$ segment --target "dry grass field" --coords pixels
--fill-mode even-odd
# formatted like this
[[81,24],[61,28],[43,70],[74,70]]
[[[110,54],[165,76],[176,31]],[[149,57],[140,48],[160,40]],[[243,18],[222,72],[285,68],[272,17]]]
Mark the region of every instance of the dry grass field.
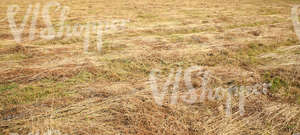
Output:
[[[66,21],[69,24],[92,22],[98,20],[111,21],[115,19],[129,20],[123,29],[103,32],[103,46],[101,52],[96,51],[96,36],[92,35],[88,53],[83,51],[83,37],[75,37],[70,39],[62,38],[56,38],[52,40],[44,40],[38,37],[30,42],[28,37],[30,24],[26,25],[22,43],[16,43],[10,30],[6,15],[8,6],[15,4],[21,7],[16,18],[18,26],[22,21],[28,5],[37,3],[46,4],[48,0],[0,0],[0,19],[5,18],[0,23],[0,135],[6,135],[10,133],[28,134],[30,132],[44,132],[50,129],[55,129],[69,135],[166,134],[217,135],[290,135],[300,132],[300,43],[295,33],[291,19],[291,9],[293,5],[300,4],[298,0],[57,0],[61,5],[70,7],[71,11]],[[171,105],[166,100],[164,105],[160,106],[155,103],[149,84],[149,75],[152,69],[159,69],[163,71],[160,75],[161,85],[166,79],[171,68],[187,68],[194,65],[200,65],[211,72],[217,80],[211,82],[210,86],[249,85],[267,82],[273,84],[267,94],[256,95],[247,97],[245,105],[245,115],[240,116],[238,112],[238,99],[233,99],[233,114],[230,118],[225,116],[225,101],[208,101],[190,104],[180,101],[175,105]],[[60,13],[51,11],[53,25],[57,25]],[[198,88],[202,77],[194,76],[193,85]],[[36,27],[40,30],[46,27],[39,17]],[[180,94],[185,91],[184,85],[180,85]]]

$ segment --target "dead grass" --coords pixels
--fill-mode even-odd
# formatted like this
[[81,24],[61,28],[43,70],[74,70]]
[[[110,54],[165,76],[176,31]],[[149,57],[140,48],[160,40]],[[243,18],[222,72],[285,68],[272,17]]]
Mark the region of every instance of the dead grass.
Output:
[[[295,0],[271,0],[261,1],[257,0],[201,1],[189,0],[183,1],[177,0],[145,1],[97,0],[74,0],[70,1],[58,0],[62,5],[69,6],[72,10],[67,23],[71,25],[77,23],[84,24],[88,21],[122,19],[130,20],[124,30],[104,33],[102,53],[96,52],[94,34],[91,38],[91,44],[89,53],[83,53],[83,38],[68,39],[64,38],[47,41],[38,38],[32,41],[28,40],[29,30],[25,29],[23,36],[25,40],[20,44],[15,43],[9,29],[7,21],[0,22],[0,114],[0,134],[7,134],[14,132],[25,134],[31,131],[45,131],[51,127],[67,134],[193,134],[260,134],[264,135],[283,134],[290,134],[300,132],[300,91],[299,42],[295,35],[290,17],[290,9],[293,4],[300,4]],[[160,69],[160,87],[172,68],[187,68],[195,65],[200,65],[211,72],[215,78],[210,84],[211,87],[221,86],[228,87],[235,85],[252,85],[256,83],[270,82],[272,86],[270,92],[266,95],[254,95],[247,97],[244,116],[239,116],[238,109],[238,98],[234,96],[233,113],[232,117],[225,117],[225,101],[209,101],[187,104],[180,100],[177,105],[170,105],[167,94],[164,105],[159,106],[154,102],[148,82],[149,73],[154,69]],[[44,3],[48,1],[29,0],[31,1],[1,0],[0,5],[0,19],[5,17],[6,10],[8,5],[15,4],[22,6],[20,13],[17,18],[19,24],[28,4]],[[193,76],[193,84],[198,90],[201,85],[201,76]],[[180,96],[185,92],[184,82],[180,82]],[[53,23],[57,26],[59,14],[53,14]],[[39,30],[46,26],[39,20],[37,26]]]

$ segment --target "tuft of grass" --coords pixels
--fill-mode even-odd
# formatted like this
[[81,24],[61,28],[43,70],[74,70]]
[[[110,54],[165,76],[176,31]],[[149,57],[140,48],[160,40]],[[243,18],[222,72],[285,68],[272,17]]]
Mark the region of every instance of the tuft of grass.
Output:
[[300,95],[298,95],[296,100],[296,104],[299,104],[300,106]]
[[278,77],[274,77],[271,81],[271,89],[270,87],[271,92],[278,92],[279,90],[279,89],[283,88],[287,88],[288,86],[287,82],[282,79]]
[[7,91],[18,87],[19,86],[15,83],[10,83],[12,84],[0,84],[0,92]]

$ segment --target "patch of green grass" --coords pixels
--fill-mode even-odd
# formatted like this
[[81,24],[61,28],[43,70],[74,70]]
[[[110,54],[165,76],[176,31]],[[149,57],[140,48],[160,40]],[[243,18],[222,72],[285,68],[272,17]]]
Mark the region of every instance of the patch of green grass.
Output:
[[298,95],[296,100],[296,104],[300,105],[300,95]]
[[184,42],[184,37],[183,37],[179,35],[174,34],[170,36],[170,41],[173,43]]
[[151,71],[156,68],[162,70],[162,74],[167,73],[169,73],[169,68],[173,68],[178,66],[178,64],[183,65],[184,59],[180,58],[176,58],[174,57],[171,59],[167,56],[159,54],[152,55],[142,54],[141,56],[135,57],[137,56],[126,58],[117,58],[113,59],[109,58],[103,58],[99,60],[103,61],[107,61],[106,62],[97,75],[99,79],[103,79],[105,80],[114,82],[119,81],[129,81],[139,79],[143,79],[147,78]]
[[282,12],[283,11],[273,8],[263,8],[259,10],[259,14],[264,15],[268,15],[281,14]]
[[34,83],[28,84],[23,85],[25,86],[17,86],[16,84],[12,84],[7,86],[0,86],[0,90],[2,91],[6,91],[5,95],[6,95],[6,99],[0,99],[0,100],[3,104],[2,105],[4,106],[21,104],[25,104],[53,97],[63,97],[70,96],[72,89],[73,91],[72,86],[92,81],[94,76],[92,73],[85,71],[81,71],[75,76],[66,80],[62,81],[58,81],[50,79],[44,79]]
[[0,84],[0,92],[5,91],[7,91],[18,87],[19,86],[15,83],[10,83],[12,84]]
[[146,61],[141,61],[134,58],[129,58],[131,59],[117,59],[109,60],[110,62],[105,66],[103,71],[97,75],[101,78],[104,79],[111,81],[125,81],[134,78],[142,78],[146,76],[150,71],[152,66]]
[[137,19],[141,20],[139,21],[150,23],[148,22],[153,22],[157,21],[157,16],[159,15],[156,15],[150,12],[139,12],[137,16]]
[[297,126],[293,124],[289,125],[286,125],[284,128],[285,130],[290,132],[295,130],[295,129]]
[[298,48],[294,50],[291,52],[298,55],[300,54],[300,48]]
[[268,22],[269,21],[262,21],[250,23],[237,24],[233,24],[228,26],[227,25],[225,29],[233,29],[237,28],[250,27],[256,27],[268,24],[268,25],[273,24],[275,24],[281,22],[285,22],[286,20],[282,18],[276,17],[276,19]]
[[273,92],[278,92],[279,90],[279,89],[283,88],[287,88],[288,86],[287,82],[286,82],[282,79],[278,77],[274,77],[271,81],[271,85],[272,84],[270,89],[272,93]]
[[73,37],[69,38],[56,38],[52,40],[39,40],[34,42],[33,44],[38,45],[63,45],[70,44],[79,43],[83,41],[83,37]]
[[74,77],[72,79],[77,81],[74,82],[78,83],[82,83],[89,82],[93,80],[93,74],[89,72],[85,71],[82,71]]
[[119,52],[123,50],[128,46],[124,44],[116,44],[109,42],[105,42],[103,43],[102,52],[100,53],[105,54],[107,54],[113,52]]
[[5,61],[18,60],[22,60],[27,58],[29,57],[24,54],[20,53],[12,53],[14,54],[10,54],[0,55],[0,61]]
[[[139,31],[139,35],[150,36],[154,36],[152,35],[158,36],[156,35],[163,36],[168,36],[177,34],[178,35],[190,34],[203,32],[214,31],[217,29],[214,27],[203,27],[205,28],[197,27],[185,27],[183,28],[159,28],[148,30]],[[138,36],[134,33],[130,33],[133,34],[129,36]]]
[[278,76],[273,76],[270,72],[266,72],[268,73],[265,73],[263,77],[265,78],[263,79],[267,82],[270,82],[271,84],[270,90],[272,93],[276,93],[277,92],[282,88],[286,88],[288,87],[288,83],[283,79]]
[[14,104],[23,104],[32,101],[36,101],[34,100],[39,99],[50,93],[48,88],[42,87],[44,86],[32,85],[27,85],[27,86],[17,89],[14,90],[7,93],[6,94],[7,99],[1,99],[4,104],[3,104],[4,106]]
[[237,64],[242,67],[249,68],[255,68],[260,65],[264,65],[267,64],[269,59],[259,57],[261,54],[270,53],[277,50],[278,47],[283,46],[287,46],[295,44],[298,42],[296,38],[294,39],[289,39],[285,41],[276,43],[265,44],[258,42],[254,42],[248,43],[243,46],[241,46],[237,49],[233,50],[222,50],[205,54],[200,54],[191,58],[187,58],[187,59],[183,61],[190,61],[190,63],[196,63],[199,65],[213,66],[222,65],[224,66],[227,65]]
[[233,52],[229,52],[228,51],[227,56],[224,54],[222,54],[226,56],[225,58],[218,58],[221,59],[227,59],[226,64],[229,64],[236,63],[243,67],[255,67],[258,65],[262,65],[263,63],[263,59],[259,59],[258,57],[260,54],[273,51],[276,48],[270,45],[265,45],[261,43],[253,42],[241,47],[241,48]]
[[288,46],[293,45],[298,43],[298,40],[295,38],[290,38],[283,42],[275,43],[267,45],[257,42],[250,43],[246,45],[246,47],[239,49],[237,52],[236,58],[237,58],[244,64],[251,65],[256,64],[255,66],[257,66],[257,64],[265,64],[266,63],[266,59],[258,58],[259,55],[276,51],[277,48],[281,46]]

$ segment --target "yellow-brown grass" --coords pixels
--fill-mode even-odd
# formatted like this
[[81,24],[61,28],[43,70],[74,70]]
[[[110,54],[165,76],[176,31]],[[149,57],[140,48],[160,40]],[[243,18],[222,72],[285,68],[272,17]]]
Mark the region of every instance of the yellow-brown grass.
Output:
[[[21,44],[16,44],[5,19],[0,23],[0,134],[18,133],[23,134],[33,131],[45,132],[49,129],[55,129],[67,134],[196,134],[222,134],[226,135],[247,134],[275,135],[290,134],[300,132],[300,61],[299,42],[293,30],[293,26],[290,16],[291,7],[300,2],[295,0],[213,0],[209,1],[201,0],[129,0],[125,1],[121,0],[57,0],[60,4],[71,7],[71,12],[68,17],[68,24],[92,22],[98,20],[110,21],[116,19],[126,19],[130,21],[123,30],[104,33],[103,38],[103,47],[100,53],[95,50],[96,42],[91,43],[88,54],[83,52],[83,38],[61,39],[46,41],[39,38],[32,41],[28,40],[29,30],[27,26],[23,35],[24,40]],[[241,85],[252,85],[256,83],[271,82],[272,86],[267,95],[254,95],[247,97],[244,116],[240,116],[238,112],[238,98],[234,100],[232,117],[225,117],[225,101],[209,101],[187,104],[181,101],[175,105],[170,105],[166,99],[164,105],[159,106],[154,102],[148,82],[149,73],[155,68],[163,70],[160,86],[166,79],[167,74],[171,68],[186,68],[195,65],[202,65],[214,75],[217,80],[211,82],[210,86]],[[5,18],[7,7],[12,4],[16,4],[22,7],[17,18],[18,25],[22,20],[28,5],[40,2],[42,6],[49,1],[43,0],[0,0],[0,19]],[[200,89],[201,77],[193,77],[193,83],[196,89]],[[59,13],[52,11],[53,23],[58,24]],[[40,17],[36,28],[40,30],[46,27]],[[182,81],[181,82],[179,95],[186,91]],[[92,35],[92,40],[95,41],[96,37]]]

